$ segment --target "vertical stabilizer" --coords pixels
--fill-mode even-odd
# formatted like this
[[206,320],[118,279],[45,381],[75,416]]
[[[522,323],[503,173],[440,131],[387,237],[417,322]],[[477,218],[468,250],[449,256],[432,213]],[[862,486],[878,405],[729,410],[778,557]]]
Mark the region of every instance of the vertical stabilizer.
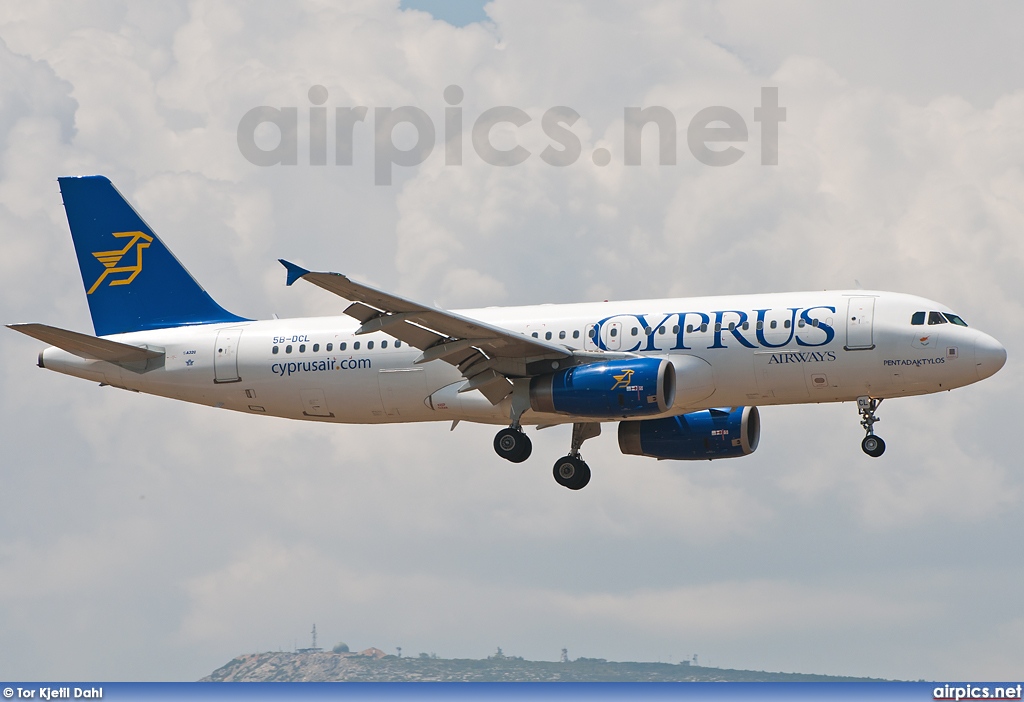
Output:
[[58,178],[96,334],[103,335],[189,325],[247,321],[228,312],[215,302],[181,264],[106,177],[96,176]]

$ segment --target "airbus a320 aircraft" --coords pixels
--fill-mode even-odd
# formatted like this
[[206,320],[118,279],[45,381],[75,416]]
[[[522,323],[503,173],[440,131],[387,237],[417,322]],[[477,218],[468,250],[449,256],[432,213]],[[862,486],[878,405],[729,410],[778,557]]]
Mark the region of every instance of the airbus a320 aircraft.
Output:
[[591,472],[579,453],[584,440],[599,435],[603,422],[618,422],[618,441],[622,453],[677,460],[719,459],[750,454],[757,448],[760,432],[759,405],[856,401],[865,435],[861,447],[869,456],[880,457],[886,444],[873,432],[881,399],[938,392],[970,384],[995,374],[1005,363],[1006,351],[995,339],[969,326],[943,304],[904,294],[856,290],[492,308],[452,312],[426,306],[331,273],[312,272],[283,260],[289,286],[301,279],[349,301],[344,317],[250,320],[225,311],[205,292],[105,176],[58,178],[96,333],[96,337],[41,324],[13,324],[13,329],[53,345],[39,353],[38,366],[111,386],[252,414],[337,423],[394,423],[446,420],[506,425],[493,439],[496,454],[512,462],[526,461],[532,450],[523,426],[572,424],[571,450],[554,464],[555,481],[575,491],[589,483]]

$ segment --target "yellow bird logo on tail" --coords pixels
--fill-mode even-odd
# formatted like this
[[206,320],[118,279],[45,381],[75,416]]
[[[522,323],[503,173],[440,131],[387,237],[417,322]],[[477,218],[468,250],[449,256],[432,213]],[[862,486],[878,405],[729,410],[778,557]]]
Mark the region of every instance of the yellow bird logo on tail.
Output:
[[634,373],[633,369],[627,369],[620,375],[612,375],[616,382],[611,389],[613,390],[618,388],[627,387],[631,384],[631,380]]
[[[120,273],[129,273],[127,277],[109,281],[108,286],[129,285],[142,270],[143,264],[142,250],[150,246],[153,237],[138,231],[112,233],[114,237],[119,238],[132,237],[123,249],[108,251],[96,252],[92,254],[104,267],[103,272],[87,292],[88,296],[92,294],[109,275]],[[134,265],[119,266],[117,265],[125,255],[129,253],[134,246],[136,253],[136,259]]]

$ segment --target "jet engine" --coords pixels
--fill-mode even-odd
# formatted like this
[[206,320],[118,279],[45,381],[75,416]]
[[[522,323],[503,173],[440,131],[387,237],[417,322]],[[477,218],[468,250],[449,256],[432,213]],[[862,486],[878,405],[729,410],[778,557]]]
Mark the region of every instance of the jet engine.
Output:
[[648,357],[594,363],[574,367],[558,372],[533,378],[530,385],[531,408],[537,412],[569,414],[584,417],[631,417],[659,414],[667,411],[674,402],[676,383],[674,366],[666,359]]
[[624,421],[619,424],[618,439],[621,452],[626,454],[678,460],[710,460],[748,455],[756,450],[759,440],[760,429],[759,412],[755,406],[704,410],[666,418],[635,421]]

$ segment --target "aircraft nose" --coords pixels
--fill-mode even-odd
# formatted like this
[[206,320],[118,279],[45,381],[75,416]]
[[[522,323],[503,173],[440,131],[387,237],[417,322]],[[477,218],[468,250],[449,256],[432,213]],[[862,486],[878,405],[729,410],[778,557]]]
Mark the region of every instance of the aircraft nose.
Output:
[[978,337],[975,344],[975,351],[976,369],[979,380],[987,378],[993,375],[1002,368],[1006,361],[1007,355],[1006,349],[996,340],[990,336],[982,333]]

